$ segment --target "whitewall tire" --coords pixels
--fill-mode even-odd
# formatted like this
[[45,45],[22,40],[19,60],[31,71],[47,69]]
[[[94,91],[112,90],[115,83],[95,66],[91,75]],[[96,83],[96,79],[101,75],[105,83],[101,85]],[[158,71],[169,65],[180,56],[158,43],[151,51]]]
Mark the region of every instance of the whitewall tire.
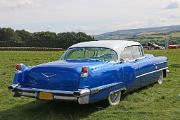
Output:
[[114,91],[110,93],[108,97],[108,101],[109,105],[113,105],[111,106],[118,105],[120,103],[121,99],[121,91]]

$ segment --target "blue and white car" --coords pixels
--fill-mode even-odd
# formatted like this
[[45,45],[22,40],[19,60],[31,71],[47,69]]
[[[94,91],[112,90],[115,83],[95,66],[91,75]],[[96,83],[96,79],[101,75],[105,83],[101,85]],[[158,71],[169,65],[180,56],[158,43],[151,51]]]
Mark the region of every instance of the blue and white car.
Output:
[[155,57],[149,54],[148,55],[144,54],[143,48],[140,43],[131,41],[121,40],[102,40],[96,41],[84,42],[73,45],[67,49],[67,50],[58,61],[51,62],[31,67],[27,67],[26,65],[22,64],[17,64],[13,82],[13,84],[8,87],[12,92],[14,97],[18,97],[22,96],[31,97],[38,99],[47,100],[55,100],[76,101],[80,104],[85,104],[92,103],[104,100],[107,100],[110,105],[116,105],[120,102],[122,93],[132,91],[154,83],[162,84],[163,80],[163,77],[166,77],[167,65],[167,57]]

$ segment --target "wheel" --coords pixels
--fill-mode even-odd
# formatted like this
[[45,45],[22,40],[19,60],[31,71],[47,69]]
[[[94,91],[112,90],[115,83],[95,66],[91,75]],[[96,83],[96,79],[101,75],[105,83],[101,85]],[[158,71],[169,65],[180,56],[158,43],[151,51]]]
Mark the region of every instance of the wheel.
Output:
[[109,105],[115,106],[113,105],[118,105],[121,99],[121,91],[114,91],[110,93],[108,97],[108,101]]
[[161,73],[158,80],[158,84],[162,84],[163,82],[163,72],[161,72]]

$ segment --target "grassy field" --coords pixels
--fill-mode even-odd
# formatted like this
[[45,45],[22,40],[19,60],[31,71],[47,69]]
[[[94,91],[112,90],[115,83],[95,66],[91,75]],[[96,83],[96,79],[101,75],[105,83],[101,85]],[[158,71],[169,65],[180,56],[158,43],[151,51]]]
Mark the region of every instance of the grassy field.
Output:
[[180,49],[176,50],[168,50],[160,51],[162,50],[150,51],[145,52],[149,54],[160,55],[164,55],[168,57],[169,61],[169,68],[170,72],[165,80],[164,84],[160,85],[156,84],[147,88],[135,92],[127,95],[122,99],[121,103],[117,106],[106,106],[100,103],[87,105],[79,105],[75,103],[57,102],[48,102],[27,98],[13,98],[11,94],[7,89],[7,87],[11,82],[13,77],[13,73],[15,69],[15,65],[18,63],[24,63],[29,66],[47,62],[57,60],[62,53],[63,52],[34,52],[30,52],[20,51],[22,52],[14,51],[0,51],[0,120],[69,120],[67,119],[73,120],[84,119],[91,120],[95,119],[97,120],[108,119],[112,119],[139,120],[143,119],[148,120],[180,120],[180,96],[177,95],[180,94]]
[[165,39],[169,40],[169,44],[180,44],[180,38],[179,40],[180,36],[180,32],[173,32],[171,33],[166,34],[168,35],[164,35],[164,33],[148,33],[142,34],[140,38],[141,38],[140,41],[142,43],[146,43],[150,42],[154,43],[161,44],[165,45],[166,42]]

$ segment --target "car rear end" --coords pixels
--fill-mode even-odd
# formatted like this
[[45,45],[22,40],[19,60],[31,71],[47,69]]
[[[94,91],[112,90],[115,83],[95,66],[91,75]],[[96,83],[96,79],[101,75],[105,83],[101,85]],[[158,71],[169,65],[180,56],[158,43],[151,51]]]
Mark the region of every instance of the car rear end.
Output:
[[59,100],[74,101],[78,101],[80,105],[81,104],[86,104],[89,102],[89,98],[90,90],[87,88],[80,88],[84,86],[82,86],[82,81],[80,80],[87,79],[88,75],[86,67],[76,67],[76,69],[74,69],[66,67],[56,67],[55,65],[45,66],[47,65],[30,68],[29,68],[22,64],[21,63],[20,67],[16,67],[16,72],[14,78],[13,84],[8,87],[12,92],[14,97],[18,97],[23,96],[35,98],[45,100]]

